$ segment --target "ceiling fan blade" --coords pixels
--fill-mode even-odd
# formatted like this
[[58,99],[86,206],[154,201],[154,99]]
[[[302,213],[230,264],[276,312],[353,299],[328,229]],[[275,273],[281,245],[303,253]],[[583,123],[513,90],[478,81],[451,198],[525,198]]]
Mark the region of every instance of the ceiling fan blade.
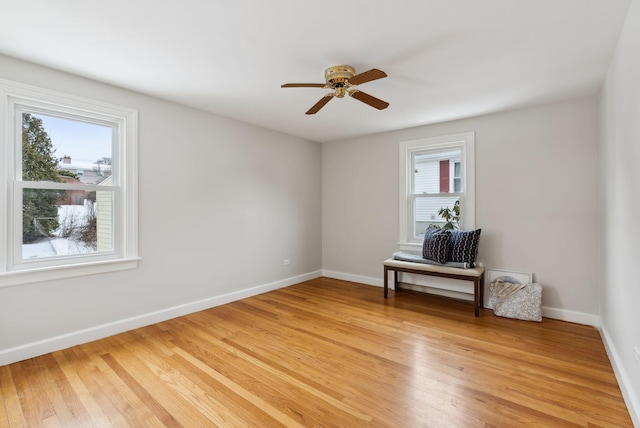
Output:
[[326,95],[321,99],[311,108],[305,113],[308,115],[314,114],[316,113],[323,107],[334,97],[334,93],[331,93]]
[[289,84],[285,84],[281,85],[281,88],[286,88],[305,87],[323,88],[327,85],[326,84],[314,83],[287,83]]
[[387,108],[389,105],[389,103],[372,96],[361,91],[355,90],[348,92],[352,97],[377,109],[380,110]]
[[349,84],[354,85],[358,85],[364,83],[382,78],[387,77],[387,74],[383,71],[375,68],[356,75],[349,79],[348,80]]

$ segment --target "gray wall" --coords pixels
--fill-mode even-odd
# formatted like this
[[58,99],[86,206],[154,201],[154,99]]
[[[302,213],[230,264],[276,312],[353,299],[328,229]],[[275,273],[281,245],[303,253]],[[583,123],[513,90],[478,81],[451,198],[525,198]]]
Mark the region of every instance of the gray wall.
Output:
[[[38,351],[49,351],[51,346],[69,344],[213,304],[217,297],[234,299],[261,289],[286,285],[297,277],[321,270],[321,146],[316,143],[278,133],[12,59],[0,56],[0,77],[53,90],[138,109],[139,113],[139,247],[142,260],[136,270],[0,288],[0,363]],[[292,264],[284,267],[283,260],[289,258]],[[87,335],[84,329],[95,329]]]
[[633,346],[640,350],[640,321],[638,316],[640,301],[640,283],[637,266],[640,259],[640,224],[638,217],[640,210],[640,55],[640,1],[634,0],[630,8],[607,78],[602,95],[602,134],[601,161],[602,209],[603,223],[601,228],[603,247],[603,266],[600,284],[600,311],[602,319],[602,331],[618,378],[622,380],[622,385],[628,405],[636,411],[632,413],[635,424],[640,427],[640,363],[635,361]]
[[382,282],[382,262],[396,251],[399,238],[399,200],[398,143],[402,141],[472,131],[476,132],[476,227],[482,228],[479,259],[487,267],[535,273],[533,278],[544,286],[543,299],[546,315],[597,325],[598,305],[597,289],[599,260],[598,207],[598,104],[596,96],[582,99],[335,142],[323,144],[323,269],[331,275],[349,277],[371,283]]

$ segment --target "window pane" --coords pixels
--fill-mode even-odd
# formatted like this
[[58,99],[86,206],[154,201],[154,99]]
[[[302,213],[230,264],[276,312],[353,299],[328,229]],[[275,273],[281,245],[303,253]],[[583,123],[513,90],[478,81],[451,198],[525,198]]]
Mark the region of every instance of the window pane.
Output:
[[454,192],[457,193],[462,193],[462,188],[461,179],[459,178],[454,178]]
[[113,127],[93,123],[45,115],[38,113],[22,113],[22,180],[29,181],[70,182],[66,177],[70,177],[75,184],[98,184],[111,174]]
[[451,171],[456,162],[459,165],[461,153],[461,149],[451,149],[444,151],[427,151],[414,153],[412,157],[413,175],[413,194],[430,194],[445,193],[449,192],[449,177],[455,174],[455,171]]
[[425,229],[432,225],[443,226],[446,222],[438,213],[441,208],[448,208],[452,209],[457,199],[458,201],[458,196],[435,196],[431,197],[416,197],[414,205],[414,237],[423,237]]
[[461,163],[459,162],[454,162],[453,189],[454,193],[462,193],[462,189],[461,168]]
[[78,255],[109,251],[113,250],[113,191],[89,192],[78,190],[23,189],[23,226],[22,259],[31,259]]

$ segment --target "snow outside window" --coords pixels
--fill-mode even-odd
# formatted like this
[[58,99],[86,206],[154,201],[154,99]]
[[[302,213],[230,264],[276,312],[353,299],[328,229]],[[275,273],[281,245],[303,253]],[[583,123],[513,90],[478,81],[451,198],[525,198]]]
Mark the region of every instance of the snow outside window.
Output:
[[2,236],[7,253],[0,268],[0,286],[130,268],[135,267],[137,258],[137,220],[136,111],[1,80],[4,122],[6,139],[2,143],[8,166],[4,184],[8,192],[2,203],[1,217],[4,225]]

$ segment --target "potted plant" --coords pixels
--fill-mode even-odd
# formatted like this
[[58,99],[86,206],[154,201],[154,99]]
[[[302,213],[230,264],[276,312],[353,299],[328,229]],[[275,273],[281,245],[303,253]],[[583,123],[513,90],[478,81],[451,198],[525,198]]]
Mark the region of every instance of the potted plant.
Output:
[[455,230],[459,229],[460,211],[460,203],[457,199],[452,208],[447,207],[445,208],[441,208],[437,213],[445,220],[445,224],[441,226],[435,226],[439,228],[451,230]]

